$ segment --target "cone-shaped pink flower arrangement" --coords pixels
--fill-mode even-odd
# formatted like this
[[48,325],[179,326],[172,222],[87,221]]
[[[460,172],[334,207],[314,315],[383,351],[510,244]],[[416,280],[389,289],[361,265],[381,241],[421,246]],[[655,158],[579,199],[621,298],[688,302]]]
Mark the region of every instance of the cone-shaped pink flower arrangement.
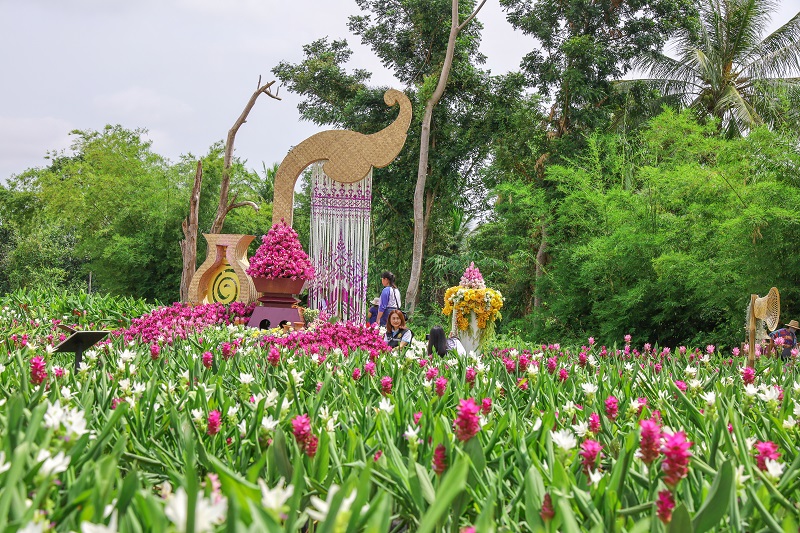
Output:
[[693,442],[687,441],[685,432],[680,431],[672,434],[665,434],[665,438],[661,450],[665,457],[662,463],[662,468],[665,474],[664,481],[667,486],[674,488],[678,483],[682,479],[688,474],[688,466],[691,455],[689,449]]
[[251,276],[270,279],[287,278],[295,280],[309,280],[314,278],[315,274],[314,269],[307,255],[303,250],[295,230],[282,221],[274,225],[262,239],[262,243],[257,250],[255,255],[250,259],[250,265],[246,272]]
[[462,287],[474,289],[485,289],[486,287],[483,277],[478,268],[471,262],[469,267],[465,271],[460,281],[460,286]]

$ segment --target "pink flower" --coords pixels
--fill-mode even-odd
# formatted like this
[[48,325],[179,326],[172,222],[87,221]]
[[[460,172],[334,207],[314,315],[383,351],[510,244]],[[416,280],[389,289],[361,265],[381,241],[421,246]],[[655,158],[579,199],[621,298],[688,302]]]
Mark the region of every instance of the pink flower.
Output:
[[422,412],[415,412],[413,416],[414,422],[415,424],[419,424],[419,420],[422,418],[423,414]]
[[456,437],[464,443],[476,435],[480,429],[480,424],[478,415],[480,408],[475,402],[473,398],[461,399],[457,417],[454,422],[454,426]]
[[662,463],[662,469],[665,474],[664,481],[667,486],[674,488],[678,483],[682,479],[688,474],[688,466],[691,455],[689,449],[693,444],[686,440],[686,434],[682,431],[671,434],[666,434],[661,450],[665,457]]
[[440,397],[444,396],[447,386],[448,381],[445,377],[441,377],[436,380],[435,385],[435,390],[436,394]]
[[222,356],[224,360],[229,360],[235,354],[236,350],[235,346],[227,342],[223,342],[221,348]]
[[122,403],[126,403],[124,399],[117,397],[118,398],[113,398],[111,404],[111,409],[114,410],[118,407],[118,405]]
[[687,390],[687,386],[685,382],[680,380],[677,380],[674,382],[677,388],[683,392],[685,392]]
[[466,288],[477,289],[485,289],[486,287],[484,280],[478,268],[476,268],[473,261],[464,273],[460,281],[459,285]]
[[732,353],[735,357],[739,355],[740,353],[740,351],[738,347],[734,347],[732,350]]
[[33,385],[38,385],[42,383],[46,380],[47,376],[46,368],[46,364],[44,360],[41,356],[34,356],[30,361],[30,373],[31,377],[30,380]]
[[520,390],[527,391],[529,387],[527,378],[518,378],[517,381],[517,386]]
[[667,490],[663,490],[658,493],[658,498],[656,502],[657,514],[658,517],[665,525],[671,521],[672,511],[675,507],[675,503],[671,491]]
[[489,415],[492,409],[492,399],[487,397],[482,400],[481,411],[485,416]]
[[293,434],[296,440],[301,445],[301,449],[311,436],[311,423],[308,414],[304,414],[302,415],[297,415],[291,422],[293,430]]
[[211,368],[213,363],[213,354],[209,351],[207,351],[202,354],[202,363],[205,368]]
[[388,376],[383,376],[380,381],[382,392],[382,394],[387,395],[391,394],[392,390],[393,383],[392,382],[392,378]]
[[547,363],[547,369],[550,374],[554,374],[557,368],[557,358],[555,357],[549,357]]
[[552,503],[551,496],[547,493],[546,493],[543,500],[542,507],[540,511],[540,516],[546,523],[553,519],[555,515],[555,511]]
[[714,345],[712,344],[710,344],[706,346],[706,353],[710,355],[713,355],[716,349]]
[[599,415],[596,413],[591,413],[588,420],[588,427],[591,432],[597,435],[601,430],[601,423]]
[[581,450],[580,455],[582,458],[582,462],[585,472],[596,469],[598,461],[602,456],[601,450],[602,446],[599,442],[591,439],[585,439],[581,445]]
[[438,475],[442,475],[445,471],[447,467],[446,449],[445,449],[444,445],[440,444],[434,449],[433,459],[432,463],[434,472]]
[[624,342],[626,343],[630,343],[632,339],[632,337],[630,334],[626,334],[624,337]]
[[376,366],[374,362],[370,361],[368,361],[364,366],[364,368],[365,372],[371,376],[374,376],[376,371]]
[[352,375],[352,379],[358,381],[361,377],[361,370],[357,367],[353,369]]
[[208,434],[213,435],[217,434],[220,430],[221,424],[221,414],[219,410],[214,410],[209,413],[208,418]]
[[472,367],[468,367],[466,370],[465,378],[467,383],[473,386],[476,378],[476,370]]
[[379,451],[376,451],[373,457],[373,459],[376,463],[379,460],[382,455],[382,450],[377,450]]
[[161,349],[159,345],[160,344],[154,343],[150,345],[150,349],[151,359],[154,360],[158,359]]
[[781,455],[778,451],[778,446],[771,441],[760,441],[756,443],[754,447],[757,453],[756,458],[758,468],[763,471],[767,471],[766,460],[769,459],[775,461],[779,459]]
[[609,396],[605,401],[605,411],[608,418],[613,421],[617,417],[618,413],[618,400],[613,396]]
[[559,374],[558,378],[562,383],[568,380],[569,376],[569,375],[568,371],[564,368],[559,369]]
[[54,374],[56,378],[60,378],[64,376],[64,369],[61,367],[59,367],[57,366],[53,368]]
[[275,346],[271,346],[267,357],[267,361],[273,366],[278,366],[280,359],[280,351]]
[[437,376],[439,371],[438,372],[438,368],[434,367],[430,367],[427,371],[425,377],[425,379],[429,381],[433,381]]
[[746,367],[742,369],[742,379],[744,384],[750,384],[754,383],[755,379],[755,372],[754,368],[750,367]]
[[276,224],[262,238],[262,243],[257,250],[255,255],[249,260],[250,265],[246,272],[250,275],[256,277],[264,277],[268,279],[285,278],[307,280],[314,278],[315,273],[307,254],[303,250],[296,232],[284,222]]
[[314,434],[310,435],[303,448],[307,456],[311,458],[315,456],[317,450],[318,442],[318,438]]
[[639,422],[641,429],[640,452],[642,461],[649,465],[658,458],[660,450],[661,430],[660,425],[654,420],[642,420]]

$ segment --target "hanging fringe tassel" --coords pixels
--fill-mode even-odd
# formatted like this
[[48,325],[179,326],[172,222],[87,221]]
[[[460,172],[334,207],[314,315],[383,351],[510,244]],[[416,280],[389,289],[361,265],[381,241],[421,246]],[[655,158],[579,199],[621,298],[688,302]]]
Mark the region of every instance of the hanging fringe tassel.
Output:
[[372,169],[364,179],[354,183],[346,184],[334,181],[324,174],[321,163],[315,163],[312,172],[310,254],[316,273],[316,277],[309,288],[309,305],[314,308],[322,309],[344,321],[364,323],[367,305],[367,274],[371,217]]

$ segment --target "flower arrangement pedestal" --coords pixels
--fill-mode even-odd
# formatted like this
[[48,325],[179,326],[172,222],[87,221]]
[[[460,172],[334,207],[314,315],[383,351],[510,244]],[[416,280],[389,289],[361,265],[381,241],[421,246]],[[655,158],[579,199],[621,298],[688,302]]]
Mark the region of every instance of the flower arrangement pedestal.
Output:
[[464,348],[467,353],[473,352],[478,353],[485,331],[485,329],[480,329],[478,326],[476,314],[472,311],[469,316],[469,327],[465,330],[459,330],[456,323],[455,312],[453,315],[451,322],[451,331],[456,333]]
[[261,304],[253,310],[248,326],[258,328],[261,322],[266,318],[270,323],[269,328],[277,327],[281,321],[287,320],[294,325],[304,322],[300,309],[295,306],[298,302],[294,295],[302,291],[305,280],[294,280],[287,278],[268,279],[261,277],[252,277],[255,289],[262,294],[258,300]]

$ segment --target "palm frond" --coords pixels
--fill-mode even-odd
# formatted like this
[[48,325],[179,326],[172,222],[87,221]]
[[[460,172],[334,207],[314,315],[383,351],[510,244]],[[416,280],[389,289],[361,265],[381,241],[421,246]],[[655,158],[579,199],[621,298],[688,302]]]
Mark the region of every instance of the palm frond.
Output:
[[752,48],[742,59],[742,64],[749,75],[756,78],[775,77],[800,74],[800,11],[794,17]]

